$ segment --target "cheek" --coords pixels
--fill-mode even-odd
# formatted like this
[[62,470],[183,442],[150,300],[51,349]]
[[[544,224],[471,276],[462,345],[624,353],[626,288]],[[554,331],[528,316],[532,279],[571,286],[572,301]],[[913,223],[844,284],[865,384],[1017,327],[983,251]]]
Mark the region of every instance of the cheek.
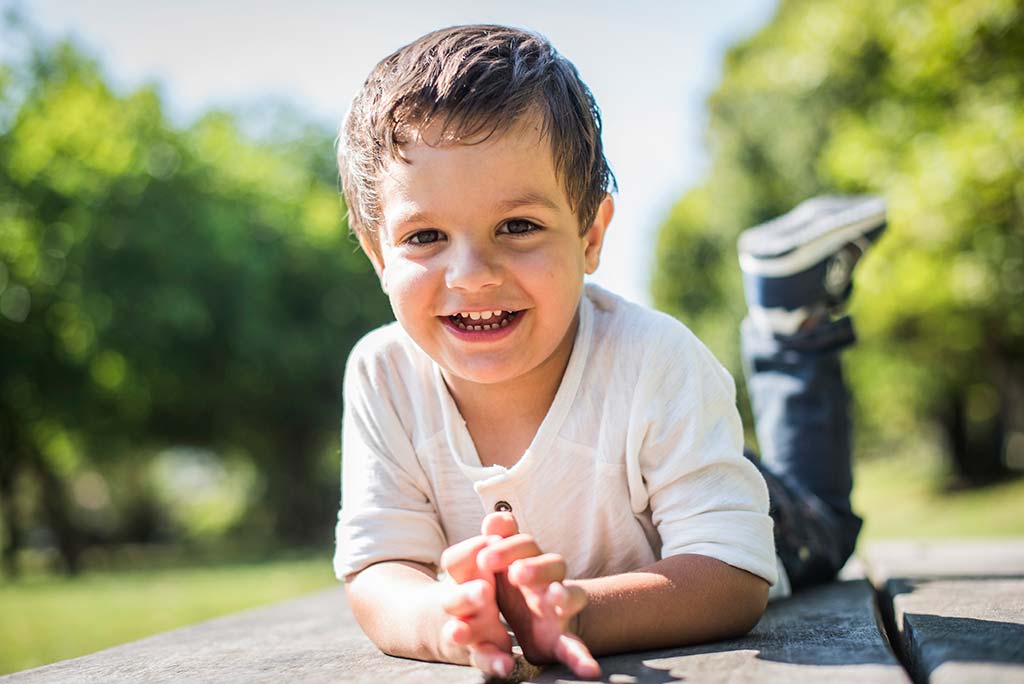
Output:
[[404,322],[429,310],[424,303],[431,298],[433,292],[431,271],[423,266],[409,261],[397,260],[386,265],[382,279],[396,316]]
[[397,291],[414,289],[429,276],[429,269],[413,261],[401,259],[396,259],[386,262],[383,278],[389,289]]
[[564,253],[560,256],[547,254],[535,256],[521,262],[520,277],[522,282],[528,283],[527,287],[536,299],[565,310],[565,315],[571,318],[575,311],[575,306],[582,291],[583,274],[576,254]]
[[556,287],[562,289],[583,278],[582,263],[578,254],[571,250],[565,248],[555,251],[542,251],[529,257],[525,264],[538,283],[542,283],[547,287]]
[[557,248],[540,249],[517,256],[516,261],[518,271],[522,274],[528,273],[533,281],[539,284],[543,283],[549,286],[557,282],[572,278],[577,269],[576,258],[560,244]]

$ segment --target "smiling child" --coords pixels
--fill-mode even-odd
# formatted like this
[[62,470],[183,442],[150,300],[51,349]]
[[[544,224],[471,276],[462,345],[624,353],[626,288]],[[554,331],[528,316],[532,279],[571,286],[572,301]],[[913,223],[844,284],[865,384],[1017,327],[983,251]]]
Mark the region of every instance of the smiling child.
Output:
[[513,667],[512,644],[503,617],[531,662],[565,662],[579,677],[599,676],[595,655],[739,636],[754,627],[764,610],[778,566],[765,479],[744,451],[733,380],[700,341],[677,320],[631,303],[583,280],[598,268],[605,235],[613,216],[613,178],[602,151],[599,109],[573,66],[537,34],[496,26],[463,26],[430,33],[379,62],[354,101],[339,140],[339,162],[351,226],[378,274],[398,321],[368,334],[352,352],[346,369],[343,433],[343,506],[339,516],[335,565],[357,619],[370,638],[387,654],[475,665],[489,674],[507,676]]

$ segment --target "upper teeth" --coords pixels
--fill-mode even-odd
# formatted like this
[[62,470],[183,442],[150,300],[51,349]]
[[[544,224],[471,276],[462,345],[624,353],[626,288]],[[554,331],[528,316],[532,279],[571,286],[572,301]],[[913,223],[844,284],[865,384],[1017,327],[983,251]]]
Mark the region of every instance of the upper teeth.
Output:
[[496,311],[473,312],[459,312],[457,315],[463,318],[468,318],[474,320],[488,320],[494,317],[499,317],[503,314],[502,310],[494,310]]

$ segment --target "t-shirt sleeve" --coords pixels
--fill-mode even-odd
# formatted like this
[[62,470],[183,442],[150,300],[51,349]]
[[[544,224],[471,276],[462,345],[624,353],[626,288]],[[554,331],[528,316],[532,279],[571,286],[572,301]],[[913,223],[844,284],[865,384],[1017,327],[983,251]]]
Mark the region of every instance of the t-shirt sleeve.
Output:
[[407,432],[395,408],[396,397],[394,367],[376,354],[365,338],[351,354],[345,371],[342,435],[342,503],[336,528],[335,573],[340,580],[375,563],[388,560],[407,560],[436,566],[446,543],[430,493],[430,488]]
[[777,579],[772,520],[768,513],[767,485],[756,467],[743,454],[743,432],[735,401],[735,387],[732,377],[697,338],[682,327],[659,337],[646,354],[634,403],[634,425],[642,431],[638,461],[628,467],[638,469],[654,524],[662,541],[661,558],[694,553],[714,558],[757,575],[774,584]]

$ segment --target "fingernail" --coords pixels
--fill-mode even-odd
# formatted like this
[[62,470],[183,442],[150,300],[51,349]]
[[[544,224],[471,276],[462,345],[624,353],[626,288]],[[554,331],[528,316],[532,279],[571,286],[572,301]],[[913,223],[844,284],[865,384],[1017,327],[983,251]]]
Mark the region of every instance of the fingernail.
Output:
[[500,677],[508,677],[510,673],[509,664],[504,659],[496,658],[492,662],[492,668]]

